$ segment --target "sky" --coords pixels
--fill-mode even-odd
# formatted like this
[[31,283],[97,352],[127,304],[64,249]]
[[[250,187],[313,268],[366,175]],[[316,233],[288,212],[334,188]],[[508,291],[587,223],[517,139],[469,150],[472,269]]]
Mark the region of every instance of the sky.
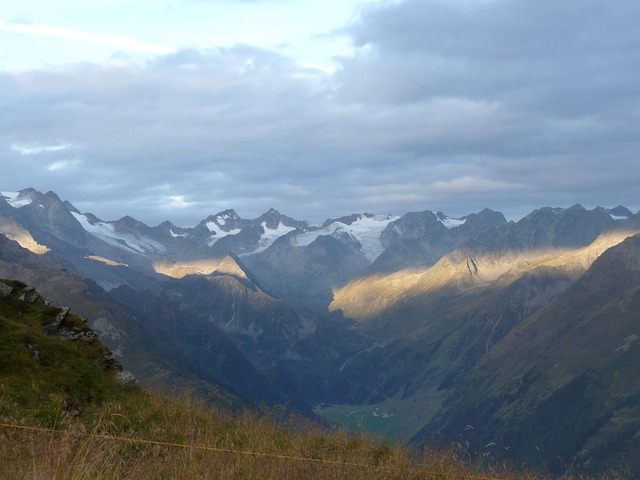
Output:
[[152,226],[165,220],[191,227],[207,216],[232,207],[243,218],[255,218],[272,207],[292,217],[316,221],[351,213],[400,214],[431,209],[459,217],[489,207],[515,220],[537,207],[581,204],[587,207],[625,205],[635,212],[640,208],[640,28],[640,1],[631,0],[107,0],[0,0],[0,192],[32,187],[45,192],[51,190],[80,209],[108,221],[130,215]]

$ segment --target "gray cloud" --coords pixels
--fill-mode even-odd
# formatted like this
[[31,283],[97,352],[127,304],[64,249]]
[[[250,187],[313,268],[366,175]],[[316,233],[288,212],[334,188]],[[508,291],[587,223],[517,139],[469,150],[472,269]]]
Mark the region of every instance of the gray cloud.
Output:
[[224,208],[234,208],[245,217],[254,217],[272,206],[293,216],[315,220],[351,212],[402,213],[410,210],[439,209],[456,216],[489,207],[517,216],[542,205],[598,204],[640,207],[637,197],[640,105],[640,36],[636,27],[640,6],[637,2],[497,0],[480,2],[409,0],[371,8],[346,31],[360,48],[355,56],[343,59],[336,75],[296,65],[285,56],[248,46],[206,51],[184,50],[138,65],[116,67],[85,64],[19,73],[0,72],[0,160],[3,190],[30,186],[54,192],[107,220],[129,214],[152,224],[167,219],[188,226]]

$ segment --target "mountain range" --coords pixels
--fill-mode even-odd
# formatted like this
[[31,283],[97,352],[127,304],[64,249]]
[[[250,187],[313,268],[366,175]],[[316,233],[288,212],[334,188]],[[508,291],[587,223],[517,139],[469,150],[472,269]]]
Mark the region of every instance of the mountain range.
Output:
[[595,471],[618,468],[640,473],[640,387],[637,363],[640,350],[640,276],[640,215],[625,208],[539,208],[515,223],[489,208],[456,219],[431,210],[384,216],[364,213],[329,219],[319,225],[288,217],[272,209],[255,219],[242,219],[232,209],[209,216],[190,229],[167,222],[151,227],[131,217],[106,222],[51,193],[29,189],[0,193],[0,276],[34,285],[43,295],[82,314],[127,370],[132,371],[143,384],[171,392],[185,391],[240,407],[251,403],[284,404],[295,410],[419,444],[463,438],[476,451],[499,458],[503,457],[557,473],[587,467]]

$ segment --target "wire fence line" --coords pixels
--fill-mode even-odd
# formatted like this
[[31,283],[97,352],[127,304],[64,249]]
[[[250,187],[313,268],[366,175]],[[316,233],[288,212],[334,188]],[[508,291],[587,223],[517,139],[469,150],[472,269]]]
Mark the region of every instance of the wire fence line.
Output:
[[[0,423],[0,428],[12,429],[26,431],[43,432],[53,434],[64,434],[72,436],[122,442],[128,442],[176,448],[185,448],[213,452],[248,456],[274,458],[289,461],[298,461],[340,466],[344,466],[398,471],[397,468],[371,464],[298,456],[271,453],[195,444],[170,442],[165,441],[90,433],[75,432],[42,427]],[[467,474],[456,473],[454,478],[464,480],[507,480],[502,478],[471,475]],[[451,473],[426,470],[418,468],[410,470],[415,473],[445,478],[451,476]]]

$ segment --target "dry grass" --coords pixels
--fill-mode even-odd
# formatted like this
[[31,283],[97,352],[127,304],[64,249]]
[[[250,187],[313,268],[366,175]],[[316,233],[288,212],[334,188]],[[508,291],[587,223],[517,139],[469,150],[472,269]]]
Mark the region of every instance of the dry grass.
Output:
[[[292,416],[286,417],[276,410],[260,413],[245,413],[233,419],[229,413],[209,409],[186,400],[180,401],[170,400],[160,396],[141,393],[121,402],[109,402],[93,412],[84,412],[80,417],[72,418],[62,415],[57,425],[58,433],[0,428],[0,478],[45,480],[68,479],[330,479],[368,480],[387,479],[457,479],[487,477],[506,479],[523,479],[546,478],[531,473],[515,472],[505,465],[482,466],[458,447],[430,448],[419,454],[413,450],[367,437],[356,437],[339,430],[328,432],[326,428],[308,420]],[[91,437],[85,434],[106,435],[192,445],[185,448]],[[233,452],[198,449],[194,445],[233,450]],[[33,419],[21,418],[18,423],[33,424]],[[16,421],[5,416],[2,422]]]

